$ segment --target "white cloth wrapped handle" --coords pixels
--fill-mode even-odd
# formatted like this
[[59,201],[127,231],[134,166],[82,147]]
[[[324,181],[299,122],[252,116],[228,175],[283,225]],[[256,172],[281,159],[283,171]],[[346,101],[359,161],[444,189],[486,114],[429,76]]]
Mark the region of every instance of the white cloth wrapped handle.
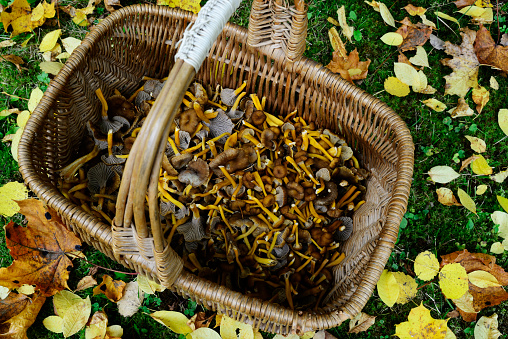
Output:
[[213,44],[223,29],[229,19],[240,5],[241,0],[210,0],[201,9],[195,22],[187,27],[182,38],[178,43],[181,44],[179,49],[175,56],[175,59],[181,59],[193,66],[197,73]]

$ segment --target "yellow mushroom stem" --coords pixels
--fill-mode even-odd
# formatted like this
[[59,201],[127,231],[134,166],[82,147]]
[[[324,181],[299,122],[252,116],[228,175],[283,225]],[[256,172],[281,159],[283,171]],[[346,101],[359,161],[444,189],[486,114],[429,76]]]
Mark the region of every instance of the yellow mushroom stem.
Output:
[[296,138],[296,130],[292,129],[291,128],[290,132],[292,136],[292,140],[296,140],[297,136]]
[[315,282],[316,285],[320,285],[320,283],[326,279],[326,276],[325,275],[321,275],[319,279]]
[[251,94],[250,96],[253,102],[256,109],[262,111],[263,111],[263,108],[259,100],[259,99],[256,94]]
[[[277,260],[275,260],[268,258],[263,258],[259,257],[254,254],[253,255],[254,259],[260,264],[266,266],[273,266],[277,264]],[[267,282],[266,280],[265,282]]]
[[69,189],[68,193],[72,193],[83,189],[87,188],[88,183],[86,182],[84,182],[75,186],[70,189]]
[[349,189],[341,198],[336,204],[336,205],[339,209],[342,205],[351,195],[356,189],[356,186],[351,186]]
[[305,219],[306,219],[306,217],[304,213],[300,210],[296,204],[292,204],[290,211],[291,212],[295,212],[301,217]]
[[209,120],[217,117],[218,113],[218,111],[208,110],[206,112],[205,110],[204,116]]
[[226,150],[234,146],[237,142],[238,136],[238,132],[234,132],[236,133],[231,134],[226,141],[226,142],[224,145],[224,150]]
[[173,198],[162,186],[159,181],[158,185],[159,191],[162,195],[165,198],[176,206],[181,209],[184,207],[183,203]]
[[109,128],[107,137],[108,149],[108,155],[110,158],[113,154],[112,152],[113,142],[113,132],[111,128],[110,130]]
[[248,253],[247,256],[252,255],[255,251],[256,250],[259,243],[260,238],[267,234],[264,232],[263,232],[260,234],[254,239],[252,247]]
[[360,168],[359,163],[356,157],[355,156],[351,156],[353,157],[351,158],[353,162],[355,168],[358,169]]
[[192,133],[191,138],[194,138],[198,132],[202,130],[204,125],[200,122],[197,127],[195,131]]
[[[77,199],[85,201],[91,201],[90,197],[87,195],[79,191],[76,191],[72,196]],[[67,194],[69,193],[66,191],[62,191],[63,194],[65,192]]]
[[219,209],[220,213],[223,220],[226,225],[229,229],[232,234],[234,234],[234,232],[232,228],[226,218],[224,212],[224,210],[221,204],[219,207]]
[[311,237],[311,241],[319,250],[321,253],[323,250],[323,248],[317,244],[317,242],[312,238]]
[[222,137],[229,136],[232,134],[228,132],[224,132],[226,133],[223,133],[220,135],[214,138],[209,140],[210,141],[216,142],[217,141],[221,139]]
[[297,112],[299,111],[295,110],[294,111],[290,113],[284,118],[284,122],[290,121],[288,120],[293,117],[297,114]]
[[304,171],[309,177],[313,183],[317,184],[316,185],[320,183],[315,179],[315,178],[311,171],[310,170],[305,164],[303,161],[302,161],[297,164],[304,170]]
[[129,97],[127,101],[130,102],[134,101],[136,97],[140,92],[144,90],[144,85],[139,88]]
[[354,193],[352,197],[345,201],[340,205],[339,204],[339,208],[340,208],[349,204],[353,202],[358,196],[358,195],[362,192],[358,191]]
[[101,215],[110,225],[112,224],[112,220],[107,214],[97,207],[93,206],[92,205],[92,209],[100,214],[101,214]]
[[267,97],[263,96],[261,101],[261,105],[264,111],[266,104],[266,98]]
[[177,127],[176,127],[174,132],[175,140],[175,145],[178,147],[180,147],[180,132],[179,134],[180,129]]
[[345,253],[342,253],[338,258],[333,261],[331,261],[324,267],[333,267],[339,264],[343,261],[345,257]]
[[242,98],[246,95],[246,92],[243,92],[241,93],[237,96],[235,101],[231,109],[231,111],[235,112],[238,107]]
[[102,194],[98,193],[100,194],[94,194],[93,197],[96,198],[102,198],[111,200],[116,201],[116,199],[117,197],[113,195]]
[[331,161],[333,161],[333,158],[313,137],[309,136],[309,140],[310,144],[322,152],[324,156],[328,158]]
[[217,157],[218,153],[215,146],[215,142],[211,140],[210,140],[208,141],[207,142],[207,143],[210,149],[213,156],[213,157]]
[[182,194],[185,196],[187,196],[192,188],[192,186],[190,183],[189,186],[188,184],[184,190],[183,190]]
[[243,180],[243,176],[240,176],[239,178],[239,182],[236,188],[235,188],[231,197],[231,201],[236,201],[236,198],[242,186]]
[[235,254],[236,261],[239,266],[241,271],[245,270],[244,269],[243,266],[240,261],[239,259],[238,250],[237,248],[233,248],[233,250]]
[[233,187],[234,188],[238,187],[237,186],[237,184],[233,178],[228,172],[225,168],[224,166],[219,166],[219,168],[224,175],[229,181]]
[[170,233],[168,236],[167,241],[168,244],[171,244],[172,239],[177,228],[179,226],[187,222],[190,218],[190,216],[187,216],[174,222],[173,223]]
[[138,128],[133,129],[131,133],[132,138],[133,137],[136,137],[139,132],[141,129],[141,127],[136,127]]
[[295,273],[297,273],[307,266],[314,258],[313,257],[309,257],[304,263],[295,270]]
[[190,253],[188,256],[188,257],[191,262],[198,270],[202,270],[203,268],[200,264],[196,257],[195,253]]
[[202,147],[201,143],[198,144],[192,147],[186,149],[181,152],[182,153],[191,153],[201,148]]
[[192,103],[188,100],[184,98],[183,97],[182,102],[186,107],[190,108],[192,107]]
[[246,126],[251,129],[252,129],[258,133],[262,133],[262,130],[259,129],[255,126],[249,123],[244,120],[242,120],[242,124]]
[[339,247],[340,247],[341,243],[337,242],[338,243],[333,243],[332,246],[330,246],[326,248],[328,250],[326,251],[331,251]]
[[279,127],[283,125],[284,123],[284,121],[283,121],[271,114],[265,112],[266,117],[266,121],[268,124],[269,125],[273,127]]
[[333,147],[327,150],[327,152],[332,156],[336,158],[340,157],[341,151],[342,153],[342,148],[340,147]]
[[328,148],[333,148],[334,146],[329,139],[329,137],[328,136],[324,134],[320,134],[319,137],[322,140],[330,147]]
[[315,158],[325,161],[330,162],[330,161],[327,157],[317,154],[312,153],[308,153],[307,156],[311,158]]
[[310,259],[312,258],[299,252],[295,250],[292,251],[301,257],[305,259]]
[[261,161],[259,149],[254,150],[256,151],[257,159],[257,169],[260,170],[262,169],[261,165]]
[[243,133],[242,136],[243,141],[247,140],[253,144],[257,147],[259,148],[263,148],[264,147],[262,143],[259,141],[253,136],[247,133]]
[[243,81],[242,85],[240,85],[236,90],[235,88],[234,95],[237,96],[238,96],[246,86],[247,82],[245,81]]
[[301,133],[302,137],[302,143],[301,148],[303,151],[307,151],[309,144],[308,134],[307,130],[305,130]]
[[185,95],[187,96],[192,100],[190,101],[194,101],[193,102],[197,100],[196,98],[191,92],[187,91],[186,90]]
[[273,237],[272,241],[269,248],[268,249],[268,253],[267,251],[268,256],[270,256],[272,251],[275,246],[278,236],[281,233],[279,232],[275,232],[274,236]]
[[315,278],[321,271],[329,261],[328,259],[324,259],[321,263],[317,270],[314,273],[314,274],[309,278],[312,282]]
[[254,232],[254,230],[258,228],[258,225],[254,225],[248,229],[245,233],[243,233],[235,238],[234,240],[237,241],[247,237]]
[[81,208],[88,213],[91,213],[91,211],[88,205],[84,202],[81,204]]
[[254,200],[258,205],[268,216],[272,221],[273,223],[277,223],[279,220],[279,218],[269,210],[256,198],[252,196],[249,196],[249,199]]
[[290,308],[293,309],[294,309],[294,307],[291,292],[291,284],[288,276],[286,276],[284,277],[285,283],[285,292],[288,303]]
[[227,109],[227,106],[208,100],[207,103],[213,106],[220,108],[224,111],[228,110]]
[[362,200],[356,204],[353,210],[354,211],[358,210],[365,202],[365,200]]
[[321,220],[322,219],[324,218],[318,214],[314,207],[313,202],[314,201],[310,201],[308,206],[309,206],[310,213],[316,218]]
[[264,195],[265,196],[267,196],[267,194],[264,187],[264,184],[259,173],[259,172],[255,171],[257,172],[253,172],[254,179],[257,185],[261,188]]
[[175,154],[175,155],[179,155],[180,153],[176,145],[175,144],[175,143],[171,137],[168,137],[168,141],[173,150]]
[[[264,222],[266,223],[264,224],[267,224],[270,229],[272,227],[271,224],[266,218],[263,214],[258,214],[257,216]],[[254,200],[253,203],[255,203]]]
[[210,151],[212,151],[208,148],[206,149],[201,151],[194,155],[194,159],[196,159],[203,155],[207,155],[205,154],[209,152]]
[[292,157],[288,156],[286,156],[286,160],[294,167],[299,174],[303,172],[302,171],[301,168],[300,168]]
[[95,92],[97,96],[101,103],[102,107],[101,114],[103,118],[108,118],[108,114],[107,113],[108,109],[108,105],[106,100],[100,88],[98,88]]
[[324,190],[326,186],[325,185],[324,179],[322,178],[318,179],[320,180],[320,187],[316,189],[316,195],[318,195]]
[[96,146],[94,146],[94,149],[88,154],[77,159],[70,164],[65,167],[60,171],[60,175],[64,180],[65,181],[71,180],[79,169],[86,163],[96,157],[99,153],[99,148]]
[[206,117],[202,108],[200,104],[196,102],[194,102],[193,105],[194,110],[196,113],[199,119],[205,122],[205,123],[209,123],[210,122],[208,118]]

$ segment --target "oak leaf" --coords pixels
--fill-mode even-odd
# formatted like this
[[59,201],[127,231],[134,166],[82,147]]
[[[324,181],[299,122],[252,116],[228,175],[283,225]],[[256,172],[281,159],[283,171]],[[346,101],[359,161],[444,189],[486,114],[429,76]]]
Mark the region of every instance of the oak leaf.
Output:
[[432,32],[432,27],[428,26],[421,23],[413,24],[407,17],[402,21],[403,25],[397,29],[396,33],[398,33],[404,38],[403,42],[399,45],[398,49],[402,52],[415,49],[419,46],[423,46],[428,40]]
[[487,29],[482,25],[480,25],[480,28],[476,35],[476,38],[474,42],[474,50],[478,59],[480,63],[492,66],[502,70],[505,72],[508,72],[508,46],[503,46],[497,45],[491,35],[488,29]]
[[31,300],[23,310],[19,313],[0,325],[0,338],[19,339],[27,339],[26,331],[35,321],[38,314],[46,299],[46,297],[39,294],[36,294]]
[[355,317],[350,320],[348,333],[358,333],[363,332],[370,328],[375,322],[375,320],[376,316],[372,316],[362,312],[359,312]]
[[93,295],[103,294],[111,301],[115,303],[119,301],[122,298],[126,284],[124,281],[118,280],[114,280],[108,275],[104,275],[102,283],[97,286],[93,289]]
[[338,51],[333,52],[333,56],[332,60],[326,67],[330,69],[333,72],[338,73],[346,80],[351,82],[355,80],[365,79],[367,76],[368,70],[371,60],[367,58],[367,61],[359,61],[359,55],[357,49],[354,49],[347,57],[347,59],[343,59],[340,55]]
[[451,74],[444,77],[446,81],[445,88],[445,94],[453,95],[457,95],[460,97],[465,97],[470,88],[474,88],[478,87],[478,70],[480,64],[473,48],[473,43],[476,37],[476,32],[466,28],[461,33],[463,40],[460,46],[455,45],[449,42],[445,42],[445,52],[453,57],[453,59],[445,59],[441,60],[441,63],[446,66],[450,67],[454,70]]
[[67,230],[62,221],[54,211],[50,209],[46,210],[42,202],[36,199],[26,199],[18,202],[20,209],[20,213],[24,214],[28,222],[27,227],[23,227],[12,222],[5,226],[6,242],[14,261],[8,268],[0,268],[0,280],[5,287],[15,288],[25,284],[35,284],[44,296],[50,296],[68,287],[67,282],[72,264],[70,257],[75,255],[75,252],[81,250],[81,242],[73,233]]
[[422,302],[418,307],[411,309],[410,313],[408,317],[408,321],[396,325],[396,331],[395,335],[402,339],[428,338],[439,339],[444,339],[448,330],[447,324],[447,320],[433,319],[430,313],[430,310],[424,307]]

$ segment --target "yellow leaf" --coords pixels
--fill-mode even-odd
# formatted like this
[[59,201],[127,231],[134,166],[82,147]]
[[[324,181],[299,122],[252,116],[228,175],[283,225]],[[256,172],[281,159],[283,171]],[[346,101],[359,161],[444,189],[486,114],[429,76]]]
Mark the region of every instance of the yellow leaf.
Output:
[[460,24],[458,20],[444,13],[438,11],[434,13],[440,18],[445,19],[454,22],[460,27]]
[[31,14],[31,21],[39,21],[44,15],[44,7],[42,3],[39,3],[33,10]]
[[506,198],[501,196],[497,196],[497,199],[502,208],[507,212],[508,212],[508,199]]
[[393,17],[390,12],[387,6],[383,3],[379,2],[379,7],[380,13],[385,23],[395,28],[396,28],[395,22]]
[[76,9],[75,11],[75,15],[72,20],[76,25],[83,26],[88,26],[89,24],[87,20],[87,16],[85,15],[92,14],[95,8],[94,6],[88,6],[88,7],[80,9]]
[[476,152],[481,153],[485,152],[486,150],[486,145],[485,141],[479,138],[467,135],[465,137],[470,141],[471,145],[471,149]]
[[348,58],[348,54],[344,44],[339,35],[335,27],[333,27],[328,31],[330,42],[334,51],[337,51],[342,59],[347,60]]
[[425,14],[426,10],[425,8],[421,7],[417,7],[411,4],[409,4],[403,8],[412,16]]
[[390,32],[385,34],[380,38],[382,42],[388,45],[393,46],[399,46],[403,41],[403,36],[398,33],[394,32]]
[[46,34],[42,40],[40,45],[39,47],[41,52],[44,52],[52,50],[56,44],[58,39],[61,35],[62,32],[61,29],[58,29],[53,31]]
[[31,295],[35,293],[35,287],[32,285],[26,284],[24,284],[18,288],[15,289],[20,293],[27,295]]
[[430,99],[429,99],[422,101],[425,105],[437,112],[441,112],[445,110],[447,107],[445,104],[436,99],[432,98]]
[[348,333],[357,333],[364,332],[370,328],[375,322],[375,316],[372,316],[367,314],[363,312],[359,312],[355,317],[350,320]]
[[435,23],[427,19],[425,14],[421,14],[423,15],[419,15],[421,19],[423,24],[433,28],[436,29],[437,29],[437,27]]
[[507,213],[500,211],[496,211],[491,214],[491,218],[494,223],[494,224],[499,225],[498,230],[498,235],[503,238],[508,238],[508,213]]
[[419,80],[419,86],[417,87],[413,87],[413,91],[418,93],[429,94],[434,94],[436,90],[431,86],[428,85],[428,81],[426,76],[421,69],[419,72],[418,70]]
[[23,132],[23,128],[19,128],[14,135],[11,142],[11,154],[13,158],[17,163],[18,160],[18,148],[21,137]]
[[497,182],[500,183],[504,182],[508,176],[508,170],[504,170],[506,171],[502,171],[494,175],[491,175],[490,177],[492,180]]
[[[253,329],[251,325],[239,322],[223,314],[221,321],[220,328],[220,334],[223,339],[235,339],[239,338],[244,339],[254,339],[254,334]],[[239,330],[239,336],[236,335]]]
[[456,336],[452,330],[448,327],[447,326],[447,331],[444,339],[456,339]]
[[62,333],[63,331],[63,320],[61,317],[57,316],[48,316],[43,320],[43,324],[47,330],[48,330],[55,333]]
[[365,0],[364,2],[370,6],[377,12],[381,11],[379,9],[379,2],[375,1],[370,1],[370,2]]
[[115,337],[120,338],[122,337],[124,332],[122,327],[119,325],[113,325],[107,327],[106,332],[109,337]]
[[201,9],[199,0],[181,0],[180,3],[180,8],[184,9],[185,10],[190,11],[194,13],[198,13],[200,10]]
[[55,3],[48,3],[45,1],[41,4],[43,4],[44,10],[44,17],[47,18],[52,18],[54,17],[56,13],[55,8]]
[[483,195],[486,191],[488,188],[488,186],[483,184],[476,187],[476,195]]
[[444,339],[448,330],[447,325],[447,320],[434,319],[431,317],[430,310],[424,307],[422,302],[418,307],[411,309],[410,313],[408,317],[408,321],[396,325],[396,331],[395,335],[402,339],[415,339],[419,338],[424,339],[429,338],[436,339]]
[[474,308],[473,300],[473,296],[471,294],[468,289],[461,298],[456,299],[452,299],[452,300],[457,307],[461,310],[468,313],[478,313]]
[[399,297],[400,290],[394,275],[393,273],[385,269],[382,273],[380,278],[377,284],[377,290],[379,295],[381,299],[387,306],[392,307],[398,299]]
[[188,323],[188,318],[183,314],[179,312],[171,311],[158,311],[149,315],[155,320],[171,329],[174,332],[180,334],[184,334],[192,332],[192,329],[188,326],[187,321]]
[[192,332],[187,335],[187,339],[221,339],[221,336],[215,331],[211,329],[206,327],[202,327]]
[[29,3],[25,0],[15,0],[12,4],[1,12],[0,16],[4,27],[4,31],[7,32],[9,27],[12,25],[13,31],[11,36],[15,36],[19,34],[24,32],[28,32],[32,30],[31,13],[31,8]]
[[408,59],[414,65],[425,67],[430,67],[428,61],[428,56],[423,46],[417,46],[416,51],[416,55]]
[[508,109],[500,109],[500,110],[498,114],[498,123],[502,131],[508,136]]
[[85,327],[90,315],[91,311],[91,304],[89,296],[87,298],[80,301],[67,308],[65,312],[62,317],[63,319],[63,333],[64,337],[68,337],[78,332]]
[[471,283],[481,288],[493,287],[502,286],[496,278],[496,277],[491,274],[491,273],[481,270],[478,270],[471,272],[468,274],[468,278]]
[[16,43],[15,41],[11,40],[5,40],[1,42],[0,43],[0,48],[10,47],[15,45]]
[[461,298],[468,289],[468,278],[466,270],[458,263],[454,263],[443,266],[439,274],[439,284],[442,292],[447,298],[452,299],[456,299]]
[[496,242],[491,245],[490,252],[497,254],[502,254],[504,251],[505,250],[503,244],[500,242]]
[[389,77],[385,80],[384,85],[384,87],[387,92],[392,95],[399,96],[397,97],[402,97],[406,96],[410,93],[410,89],[408,85],[400,81],[398,78],[394,77]]
[[404,83],[410,86],[417,87],[421,86],[420,85],[420,78],[417,71],[416,72],[415,68],[410,65],[409,65],[405,63],[397,62],[395,63],[394,64],[394,71],[397,78]]
[[455,118],[474,115],[474,112],[469,106],[466,102],[464,98],[459,98],[457,107],[448,110],[452,118]]
[[483,316],[479,319],[475,326],[474,331],[474,339],[496,339],[503,334],[498,330],[498,316],[495,312],[493,315],[489,317]]
[[64,64],[59,62],[41,62],[39,65],[40,69],[45,72],[50,74],[57,75],[59,71],[63,68]]
[[414,264],[415,273],[419,279],[426,281],[430,281],[438,274],[439,270],[439,263],[435,255],[429,251],[425,251],[420,253],[416,258]]
[[438,189],[437,188],[436,192],[438,196],[438,201],[442,204],[446,206],[461,206],[460,202],[459,204],[458,202],[450,189],[445,187],[442,187]]
[[338,20],[339,24],[342,29],[343,34],[345,35],[350,42],[352,42],[351,36],[352,38],[354,31],[354,27],[352,27],[347,24],[345,12],[345,7],[343,6],[337,10]]
[[489,84],[490,82],[490,87],[495,90],[498,90],[499,88],[499,84],[493,75],[492,77],[491,75],[490,79]]
[[475,155],[476,159],[472,162],[471,166],[472,170],[475,174],[482,175],[490,175],[493,173],[493,169],[488,164],[485,158],[481,155]]
[[0,187],[0,214],[5,216],[10,217],[19,212],[19,205],[13,200],[23,200],[28,198],[28,191],[24,184],[17,182],[10,182]]
[[336,26],[340,26],[340,23],[339,25],[338,21],[331,17],[329,17],[328,16],[327,21]]
[[29,101],[28,104],[28,109],[31,114],[39,103],[43,96],[43,94],[42,90],[37,87],[34,89],[33,89],[30,95]]
[[9,288],[2,286],[0,286],[0,300],[2,300],[6,298],[7,298],[11,291]]
[[149,279],[145,276],[141,274],[137,276],[137,282],[140,289],[145,293],[149,294],[153,294],[156,292],[161,292],[165,290],[165,287]]
[[404,304],[408,302],[416,296],[418,286],[414,278],[401,272],[393,272],[393,274],[399,287],[399,294],[396,302],[400,304]]
[[482,16],[485,12],[485,9],[483,8],[472,5],[464,7],[458,11],[459,13],[474,17],[478,17]]
[[88,325],[85,329],[85,339],[104,338],[107,331],[107,327],[108,319],[106,315],[103,311],[96,311],[90,320]]
[[448,166],[436,166],[432,168],[431,168],[428,173],[432,180],[435,182],[444,184],[450,182],[459,177],[460,177],[460,174],[458,173],[450,167]]
[[77,48],[81,43],[81,40],[71,37],[67,37],[69,38],[62,39],[62,43],[64,48],[67,53],[72,54],[72,53],[76,47]]
[[465,191],[459,188],[458,191],[458,196],[461,203],[464,207],[475,214],[476,214],[476,205],[474,201],[471,198]]
[[477,104],[476,108],[478,113],[482,112],[483,108],[489,100],[490,95],[488,91],[485,87],[481,86],[480,87],[474,88],[473,87],[472,93],[472,97],[473,101]]
[[485,7],[489,8],[493,7],[491,0],[475,0],[477,1],[473,4],[479,7]]

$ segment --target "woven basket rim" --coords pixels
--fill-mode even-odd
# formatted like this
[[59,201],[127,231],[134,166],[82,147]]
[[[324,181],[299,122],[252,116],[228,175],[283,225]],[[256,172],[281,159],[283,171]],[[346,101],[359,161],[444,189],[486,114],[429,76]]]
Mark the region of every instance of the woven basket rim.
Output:
[[[362,309],[372,293],[384,267],[378,261],[386,263],[389,257],[381,253],[380,248],[392,250],[397,238],[399,224],[406,209],[412,177],[414,158],[414,146],[410,132],[403,120],[385,104],[346,81],[314,61],[305,58],[295,62],[293,72],[298,72],[302,65],[310,66],[305,71],[311,72],[310,76],[318,72],[329,73],[329,79],[339,83],[339,87],[349,90],[358,91],[357,99],[380,105],[380,109],[375,113],[384,119],[394,119],[393,127],[394,139],[397,143],[397,179],[393,186],[392,198],[386,207],[387,211],[386,220],[366,269],[369,273],[363,278],[362,283],[352,295],[347,305],[329,314],[317,314],[312,311],[290,310],[278,305],[259,302],[259,308],[276,308],[271,311],[288,312],[288,317],[292,319],[290,326],[293,332],[301,328],[308,330],[306,323],[313,317],[323,317],[322,323],[329,327],[333,327],[354,316],[353,312]],[[33,166],[30,147],[37,136],[37,130],[44,125],[44,118],[57,98],[60,91],[65,87],[68,77],[72,77],[73,69],[84,61],[92,45],[98,41],[106,29],[106,25],[120,20],[129,8],[141,14],[176,16],[179,20],[193,21],[196,15],[180,10],[144,4],[139,4],[119,9],[106,18],[87,35],[80,46],[73,53],[60,72],[51,82],[41,101],[34,111],[25,128],[19,146],[19,161],[20,171],[26,183],[37,196],[71,222],[71,228],[77,225],[94,232],[93,236],[97,238],[103,246],[110,246],[111,236],[110,226],[98,221],[62,196],[56,188],[43,181]],[[183,272],[174,285],[181,288],[198,278],[191,273]],[[225,29],[246,37],[248,29],[228,23]],[[259,51],[276,60],[283,56],[269,48],[260,47]],[[235,298],[229,298],[224,306],[235,310],[244,309]],[[274,319],[279,319],[271,312],[270,317],[262,320],[278,324]],[[140,258],[126,256],[125,260],[136,261]]]

